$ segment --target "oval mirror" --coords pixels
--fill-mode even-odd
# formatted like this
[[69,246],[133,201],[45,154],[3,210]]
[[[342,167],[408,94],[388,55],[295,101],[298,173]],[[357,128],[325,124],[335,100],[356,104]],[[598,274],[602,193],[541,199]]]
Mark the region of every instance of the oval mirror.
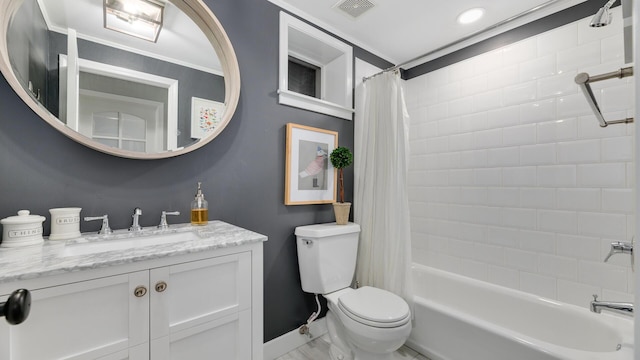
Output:
[[0,40],[0,70],[17,94],[43,119],[67,136],[95,150],[125,158],[150,159],[173,157],[200,148],[218,135],[228,124],[237,106],[240,89],[239,67],[233,48],[221,25],[209,8],[200,0],[0,0],[1,17]]

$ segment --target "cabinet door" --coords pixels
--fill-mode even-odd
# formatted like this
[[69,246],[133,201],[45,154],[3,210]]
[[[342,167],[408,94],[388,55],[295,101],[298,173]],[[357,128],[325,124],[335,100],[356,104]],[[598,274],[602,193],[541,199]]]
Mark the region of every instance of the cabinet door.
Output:
[[0,360],[8,360],[97,359],[148,342],[149,294],[139,297],[134,296],[134,289],[140,285],[148,286],[148,271],[134,273],[109,277],[40,289],[32,291],[32,303],[30,315],[25,322],[19,325],[11,326],[4,321],[0,321]]
[[245,310],[234,314],[180,331],[171,334],[151,341],[151,359],[156,360],[203,360],[207,359],[214,360],[251,360],[251,310]]
[[[198,325],[202,325],[251,308],[251,256],[249,252],[236,254],[180,264],[150,270],[150,277],[151,296],[150,300],[151,314],[151,340],[171,335]],[[249,348],[250,346],[250,331],[247,335]]]

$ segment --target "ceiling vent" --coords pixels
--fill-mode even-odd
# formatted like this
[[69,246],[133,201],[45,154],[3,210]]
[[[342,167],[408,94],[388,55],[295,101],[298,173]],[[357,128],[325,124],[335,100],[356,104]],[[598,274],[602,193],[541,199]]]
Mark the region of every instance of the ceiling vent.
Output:
[[368,0],[346,0],[342,1],[333,6],[338,8],[352,17],[356,18],[363,14],[375,6],[373,3]]

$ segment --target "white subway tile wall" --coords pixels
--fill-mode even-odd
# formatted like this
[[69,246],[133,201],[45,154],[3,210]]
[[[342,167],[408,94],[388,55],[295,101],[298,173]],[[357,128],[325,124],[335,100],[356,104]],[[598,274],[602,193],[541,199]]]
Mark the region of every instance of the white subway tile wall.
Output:
[[[614,125],[601,129],[573,79],[578,72],[603,73],[624,67],[621,9],[616,7],[612,24],[602,29],[590,29],[587,18],[407,81],[406,88],[411,123],[410,198],[414,261],[453,272],[581,306],[588,306],[592,293],[611,300],[629,300],[633,298],[633,279],[629,255],[616,255],[607,263],[603,262],[612,241],[630,241],[635,231],[633,223],[634,152],[633,125]],[[633,116],[634,96],[632,79],[615,79],[593,84],[594,91],[606,118]]]

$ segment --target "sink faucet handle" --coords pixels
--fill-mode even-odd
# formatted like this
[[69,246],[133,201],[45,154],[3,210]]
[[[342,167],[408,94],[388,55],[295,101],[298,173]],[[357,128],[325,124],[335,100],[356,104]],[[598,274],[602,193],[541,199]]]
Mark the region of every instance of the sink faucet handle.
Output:
[[85,217],[83,221],[87,221],[102,220],[102,226],[98,233],[99,234],[103,234],[107,235],[112,233],[112,229],[110,228],[108,219],[108,215],[104,214],[106,215],[101,216],[89,217]]
[[598,295],[596,294],[591,295],[593,296],[593,301],[597,301]]
[[159,229],[167,229],[169,225],[168,224],[166,216],[169,215],[174,215],[172,216],[180,215],[180,212],[178,211],[172,211],[170,212],[166,211],[162,211],[160,223],[158,226]]

